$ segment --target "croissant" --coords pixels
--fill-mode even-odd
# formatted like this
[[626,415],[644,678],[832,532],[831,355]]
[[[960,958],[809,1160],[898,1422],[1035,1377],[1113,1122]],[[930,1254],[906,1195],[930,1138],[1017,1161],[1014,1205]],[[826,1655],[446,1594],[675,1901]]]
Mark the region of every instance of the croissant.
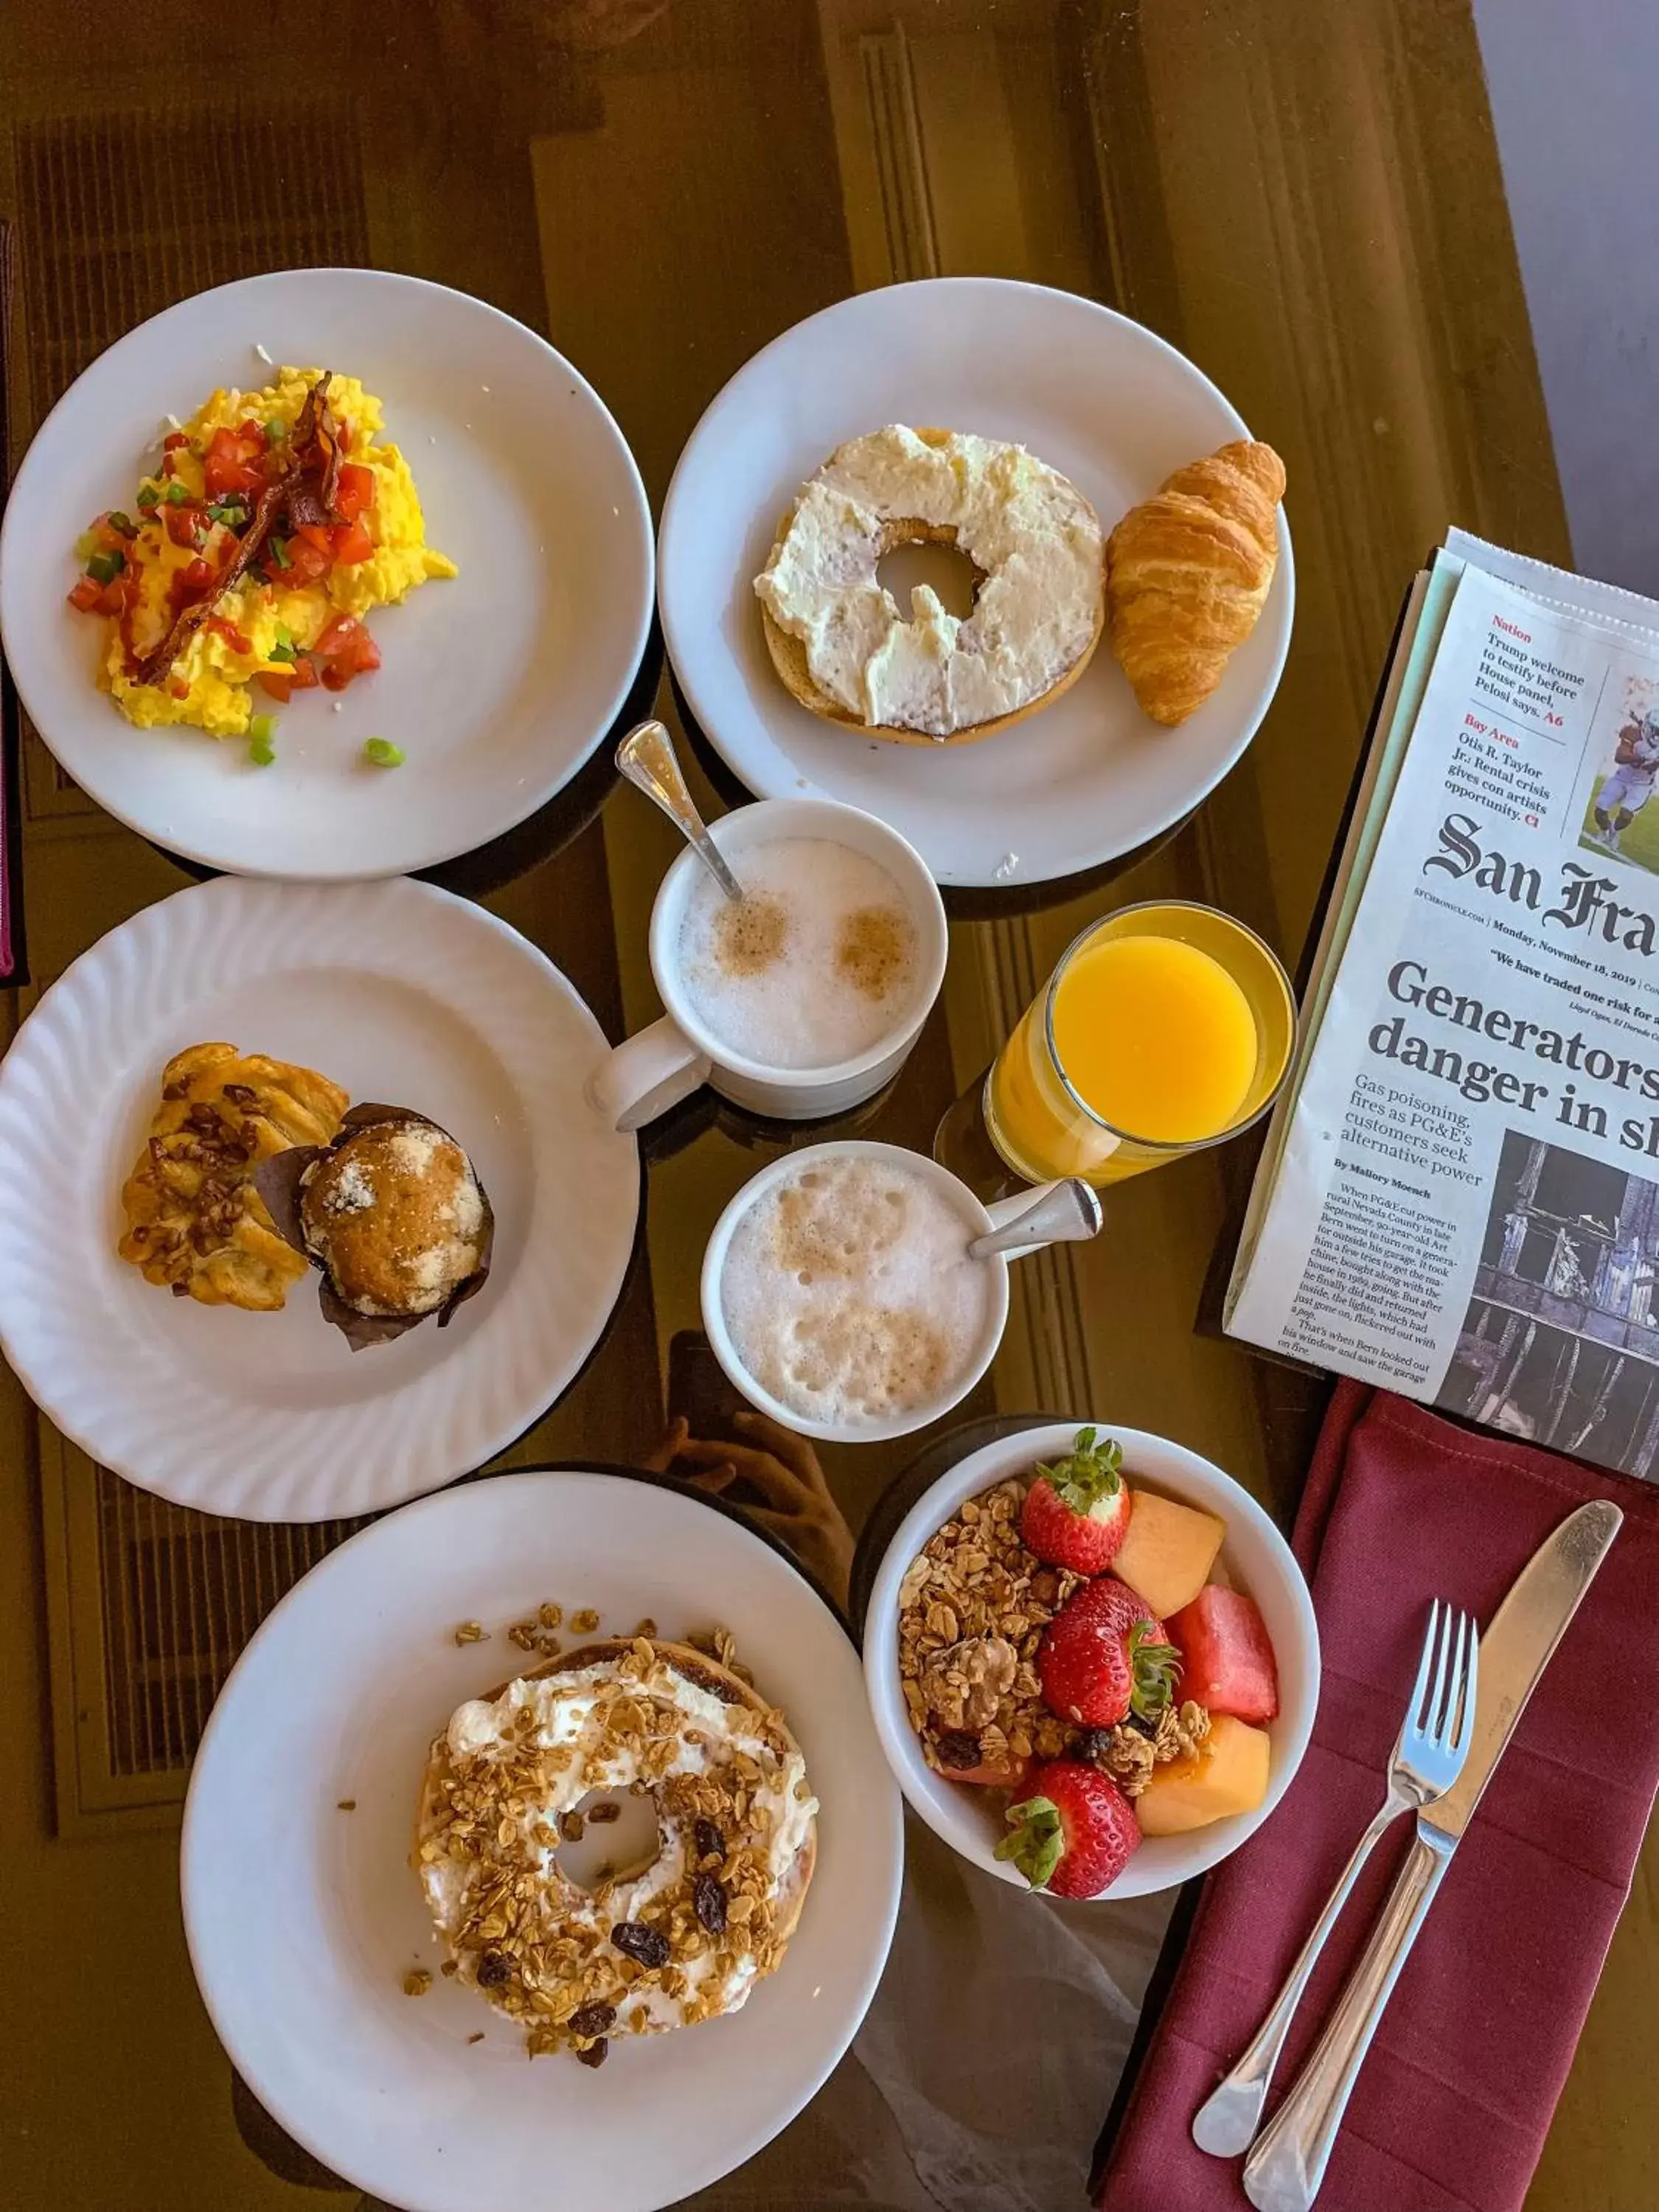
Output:
[[1286,485],[1284,465],[1271,446],[1240,440],[1174,472],[1152,497],[1131,509],[1115,527],[1107,544],[1107,608],[1112,647],[1145,712],[1161,725],[1174,726],[1189,716],[1219,684],[1228,658],[1252,631],[1268,594],[1277,561],[1276,507]]

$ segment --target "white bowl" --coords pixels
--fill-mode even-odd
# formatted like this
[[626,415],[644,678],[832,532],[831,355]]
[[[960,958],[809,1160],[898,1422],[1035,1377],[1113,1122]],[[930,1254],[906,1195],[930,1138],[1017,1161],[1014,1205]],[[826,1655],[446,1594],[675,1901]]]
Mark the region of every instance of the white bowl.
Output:
[[[1126,1900],[1183,1883],[1223,1861],[1269,1816],[1293,1778],[1308,1746],[1317,1702],[1321,1668],[1317,1627],[1305,1580],[1285,1539],[1256,1500],[1212,1462],[1172,1440],[1095,1418],[1092,1426],[1119,1441],[1129,1479],[1224,1518],[1228,1529],[1218,1565],[1218,1575],[1255,1600],[1272,1640],[1278,1668],[1280,1711],[1268,1728],[1273,1753],[1267,1794],[1259,1808],[1177,1836],[1146,1838],[1103,1899]],[[899,1583],[912,1560],[964,1501],[1070,1449],[1081,1421],[1024,1430],[968,1455],[927,1489],[896,1530],[876,1575],[863,1631],[864,1666],[873,1717],[888,1760],[908,1803],[935,1832],[963,1856],[1003,1881],[1025,1886],[1018,1870],[992,1855],[1003,1828],[1000,1793],[949,1781],[929,1768],[908,1721],[898,1674],[896,1635]]]

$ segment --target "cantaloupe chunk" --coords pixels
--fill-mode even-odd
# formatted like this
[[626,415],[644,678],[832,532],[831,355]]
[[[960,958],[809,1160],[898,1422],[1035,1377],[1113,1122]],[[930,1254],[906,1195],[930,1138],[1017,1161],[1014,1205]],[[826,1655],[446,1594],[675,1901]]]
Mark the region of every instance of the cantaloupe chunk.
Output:
[[1191,1603],[1206,1582],[1225,1534],[1225,1522],[1214,1515],[1175,1502],[1157,1493],[1132,1487],[1129,1527],[1111,1570],[1146,1602],[1155,1615],[1164,1618]]
[[1182,1833],[1227,1816],[1255,1810],[1263,1801],[1268,1784],[1271,1746],[1268,1734],[1229,1715],[1214,1716],[1207,1738],[1195,1753],[1157,1766],[1147,1786],[1133,1803],[1143,1834],[1158,1836]]

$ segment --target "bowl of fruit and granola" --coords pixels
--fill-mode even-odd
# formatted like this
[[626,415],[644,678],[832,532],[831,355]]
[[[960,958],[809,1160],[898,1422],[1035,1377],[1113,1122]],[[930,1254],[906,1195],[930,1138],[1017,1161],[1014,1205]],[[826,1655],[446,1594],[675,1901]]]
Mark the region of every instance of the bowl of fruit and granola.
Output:
[[1030,1428],[970,1453],[924,1492],[894,1534],[873,1583],[863,1632],[866,1685],[884,1751],[909,1804],[957,1851],[1000,1878],[1061,1897],[1128,1899],[1179,1884],[1218,1863],[1267,1817],[1291,1783],[1310,1741],[1321,1674],[1316,1623],[1304,1578],[1283,1536],[1261,1506],[1223,1470],[1182,1445],[1146,1431],[1101,1424]]

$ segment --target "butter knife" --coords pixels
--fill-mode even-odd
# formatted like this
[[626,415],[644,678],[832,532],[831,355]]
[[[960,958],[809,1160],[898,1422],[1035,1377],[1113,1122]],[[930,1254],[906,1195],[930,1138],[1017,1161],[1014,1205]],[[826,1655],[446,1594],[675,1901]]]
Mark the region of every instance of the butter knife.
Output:
[[1598,1499],[1578,1508],[1559,1525],[1522,1571],[1483,1634],[1474,1737],[1459,1780],[1445,1796],[1417,1815],[1416,1837],[1376,1928],[1310,2059],[1246,2160],[1243,2178],[1244,2193],[1259,2212],[1308,2212],[1320,2187],[1353,2086],[1389,1996],[1456,1848],[1535,1686],[1623,1522],[1619,1508]]

